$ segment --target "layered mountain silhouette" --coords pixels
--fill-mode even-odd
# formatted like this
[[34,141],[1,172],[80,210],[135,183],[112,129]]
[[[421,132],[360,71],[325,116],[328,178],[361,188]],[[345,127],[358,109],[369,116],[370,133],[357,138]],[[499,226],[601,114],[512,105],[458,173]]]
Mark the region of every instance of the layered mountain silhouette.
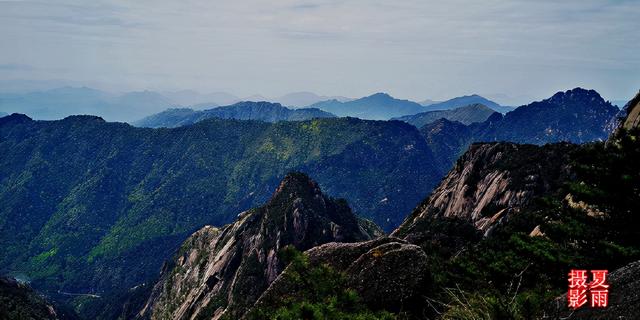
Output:
[[404,121],[419,128],[436,121],[440,119],[446,119],[452,121],[456,121],[466,125],[468,125],[472,123],[483,122],[489,118],[496,111],[482,104],[473,104],[449,110],[444,110],[430,111],[412,115],[395,118],[391,120],[397,120]]
[[353,100],[349,98],[340,96],[321,96],[311,92],[293,92],[277,98],[272,99],[273,102],[280,103],[285,106],[296,107],[304,107],[323,101],[331,100],[335,100],[343,102]]
[[[302,210],[317,207],[302,199],[326,199],[322,196],[282,196],[283,192],[276,192],[273,199],[282,199],[276,207],[272,201],[264,207],[240,215],[236,223],[202,241],[203,229],[188,240],[175,258],[173,268],[166,269],[142,315],[150,312],[153,319],[195,317],[257,319],[286,317],[303,318],[312,315],[316,318],[474,318],[540,318],[578,314],[594,318],[637,317],[638,310],[632,302],[639,283],[631,279],[640,259],[638,227],[640,222],[633,211],[640,199],[637,191],[640,181],[637,166],[640,156],[638,145],[639,126],[633,120],[638,103],[630,103],[620,127],[607,141],[583,145],[556,143],[542,146],[510,143],[476,143],[458,161],[455,167],[440,184],[391,235],[360,242],[344,243],[344,239],[316,246],[288,260],[288,266],[280,265],[276,276],[268,264],[271,251],[283,246],[264,239],[289,239],[302,238],[299,231],[315,229],[290,227],[288,216],[298,204],[301,218],[307,215]],[[576,266],[611,269],[611,309],[565,310],[566,270]],[[257,248],[242,255],[241,269],[250,265],[244,261],[255,255],[251,276],[231,281],[240,288],[215,300],[231,277],[217,276],[216,270],[227,270],[229,252],[246,249],[247,244],[257,244]],[[264,222],[265,208],[270,208],[280,223]],[[247,227],[239,236],[231,236],[247,224],[265,225],[260,230]],[[333,210],[316,209],[309,211],[326,215]],[[237,278],[247,273],[230,269]],[[300,183],[316,191],[315,183]],[[288,176],[278,190],[286,190]],[[293,243],[299,251],[307,246]],[[322,232],[321,240],[332,233]],[[283,248],[280,257],[291,251]],[[264,230],[272,230],[264,235],[258,235]],[[326,223],[315,223],[322,229]]]
[[468,105],[479,104],[483,105],[491,109],[501,113],[506,113],[513,110],[513,107],[502,106],[495,102],[485,98],[476,94],[472,95],[457,97],[444,101],[440,102],[426,102],[420,103],[430,110],[449,110],[458,108],[463,107]]
[[[227,106],[245,101],[257,102],[266,101],[292,107],[302,107],[322,101],[334,99],[338,101],[346,101],[350,98],[335,96],[323,96],[308,92],[296,92],[275,98],[268,98],[257,95],[242,98],[225,92],[215,92],[202,94],[192,90],[169,91],[163,92],[146,91],[117,93],[112,93],[88,87],[74,87],[68,86],[48,89],[36,87],[24,90],[11,90],[11,82],[2,87],[9,90],[0,92],[0,112],[11,113],[22,113],[39,120],[58,120],[70,115],[95,115],[100,116],[109,121],[115,121],[132,122],[170,108],[182,108],[186,106],[193,109],[211,108],[221,106]],[[26,87],[17,82],[17,87]]]
[[50,120],[61,119],[69,115],[86,114],[101,116],[110,121],[131,121],[139,119],[145,116],[168,108],[173,105],[172,101],[158,93],[150,91],[130,92],[122,94],[114,94],[86,87],[65,87],[50,90],[25,93],[0,93],[0,110],[9,113],[17,112],[29,115],[40,120]]
[[341,117],[355,117],[363,119],[378,120],[385,120],[406,115],[416,114],[422,112],[427,111],[427,109],[419,104],[408,100],[402,100],[394,98],[385,93],[377,93],[370,96],[364,97],[359,99],[343,102],[336,100],[331,100],[319,102],[311,105],[309,107],[323,110]]
[[335,117],[335,115],[314,108],[294,109],[287,108],[277,103],[272,103],[264,102],[241,102],[233,105],[198,111],[187,108],[169,109],[157,114],[146,117],[133,123],[134,126],[156,128],[165,127],[169,128],[192,124],[202,120],[212,118],[247,120],[257,120],[270,122],[285,121],[292,121],[309,120],[315,118],[326,118]]
[[[594,91],[577,88],[519,108],[505,115],[493,113],[484,121],[466,124],[441,118],[419,128],[400,121],[368,121],[348,117],[276,122],[211,118],[174,128],[138,128],[92,116],[73,116],[57,121],[35,121],[20,113],[0,118],[0,263],[1,273],[28,274],[34,288],[74,307],[84,318],[233,318],[352,318],[534,318],[543,316],[552,300],[566,291],[566,270],[573,267],[620,269],[611,282],[623,287],[640,256],[637,210],[638,196],[638,97],[628,103],[622,115]],[[355,217],[354,213],[373,220],[391,234],[385,237],[372,222]],[[636,310],[612,308],[633,317]],[[604,310],[601,317],[615,317],[614,311]]]
[[542,145],[548,143],[566,141],[564,142],[582,143],[606,140],[612,130],[611,125],[619,114],[619,110],[601,97],[596,91],[578,88],[562,92],[558,92],[550,98],[519,107],[503,116],[498,113],[491,114],[484,122],[465,125],[461,123],[456,124],[444,119],[438,120],[424,126],[420,129],[434,151],[439,150],[439,159],[444,161],[441,166],[449,167],[467,148],[472,142],[482,142],[501,141]]
[[210,106],[229,105],[239,102],[240,98],[232,94],[224,92],[213,92],[204,94],[191,90],[181,90],[179,91],[174,91],[162,92],[161,94],[171,100],[174,104],[184,106],[191,106],[203,104],[206,104]]

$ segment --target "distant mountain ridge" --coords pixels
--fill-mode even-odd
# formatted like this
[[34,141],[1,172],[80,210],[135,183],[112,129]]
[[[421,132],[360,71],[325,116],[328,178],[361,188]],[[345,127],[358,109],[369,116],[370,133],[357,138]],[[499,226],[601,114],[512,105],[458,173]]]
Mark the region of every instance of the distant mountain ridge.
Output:
[[472,94],[472,95],[456,97],[442,102],[437,102],[425,105],[428,109],[433,110],[445,110],[454,109],[465,106],[475,104],[481,104],[486,106],[498,112],[502,113],[506,113],[515,109],[511,107],[502,106],[495,102],[476,94]]
[[371,120],[388,120],[395,117],[420,113],[429,110],[415,102],[397,99],[385,93],[377,93],[372,95],[358,99],[344,102],[336,100],[331,100],[319,102],[311,105],[308,107],[317,108],[326,111],[341,117],[353,117]]
[[[639,313],[632,294],[639,286],[633,277],[640,258],[638,235],[638,217],[632,213],[640,199],[637,191],[640,181],[637,166],[640,156],[638,134],[640,99],[639,95],[628,104],[626,115],[609,141],[580,145],[569,143],[554,143],[541,146],[503,142],[473,144],[439,185],[407,218],[391,235],[356,243],[329,243],[316,246],[293,258],[287,267],[266,287],[262,279],[272,272],[262,264],[266,259],[257,259],[256,269],[240,283],[253,302],[257,292],[251,285],[255,279],[258,288],[266,288],[247,314],[231,314],[235,318],[245,319],[286,318],[374,319],[544,318],[558,313],[546,313],[545,306],[564,306],[561,311],[569,318],[573,313],[610,320],[621,314],[634,319]],[[200,275],[194,269],[215,270],[218,259],[199,252],[182,252],[175,260],[180,264],[163,274],[178,274],[173,282],[159,282],[156,287],[192,302],[196,302],[196,307],[179,307],[180,318],[194,317],[190,310],[207,311],[206,318],[225,319],[228,304],[223,302],[234,295],[224,295],[224,300],[209,299],[207,305],[197,300],[215,294],[221,277],[195,283],[181,280],[182,275]],[[611,273],[612,307],[605,309],[566,310],[566,272],[572,265],[593,265],[619,270]],[[567,108],[597,112],[609,109],[588,90],[575,89],[560,93],[544,101],[550,111]],[[441,119],[428,125],[435,134],[444,128],[470,129],[462,123]],[[213,267],[197,268],[184,266],[200,256],[207,257]],[[243,241],[203,251],[215,253],[220,247],[235,249],[248,242]],[[286,239],[296,228],[284,228],[281,233]],[[494,125],[502,120],[502,116],[491,116]],[[160,299],[160,311],[164,306],[175,307]],[[587,116],[585,122],[600,119]],[[287,200],[296,204],[295,195]],[[195,240],[184,244],[191,248]],[[264,237],[251,237],[260,242]]]
[[582,143],[606,140],[611,132],[611,124],[620,112],[618,108],[605,101],[596,91],[579,88],[556,93],[550,98],[519,107],[503,116],[498,113],[493,113],[485,122],[466,125],[453,123],[450,121],[438,120],[421,128],[421,131],[429,143],[431,148],[442,152],[451,151],[450,155],[440,154],[438,159],[449,159],[449,166],[474,142],[500,142],[500,141],[541,145],[548,143],[567,141],[565,142]]
[[479,129],[483,132],[481,139],[488,141],[512,141],[522,143],[542,144],[552,142],[566,141],[577,143],[606,140],[609,134],[606,130],[607,123],[618,114],[619,109],[603,99],[595,90],[588,90],[580,88],[559,92],[547,99],[520,107],[513,111],[508,113],[499,121],[494,122],[487,126],[479,125]]
[[[58,120],[70,115],[86,114],[99,116],[109,121],[131,122],[162,111],[172,107],[188,107],[192,108],[225,106],[245,101],[259,102],[266,101],[296,108],[300,108],[317,102],[332,99],[343,101],[351,99],[339,96],[322,96],[309,92],[298,92],[290,93],[280,97],[272,98],[256,95],[243,98],[224,92],[201,93],[191,90],[169,91],[157,92],[148,90],[119,93],[112,93],[87,87],[74,87],[70,86],[49,88],[40,88],[36,86],[31,90],[8,90],[4,92],[0,91],[0,112],[13,113],[23,113],[40,120]],[[11,84],[7,83],[7,88],[11,89]]]
[[263,102],[240,102],[229,106],[217,107],[212,109],[197,111],[187,108],[177,108],[169,109],[133,122],[133,125],[140,127],[158,128],[163,127],[172,128],[195,123],[207,119],[212,118],[246,120],[257,120],[269,122],[309,120],[315,118],[330,118],[336,116],[315,108],[291,109],[284,107],[278,103]]
[[342,102],[350,101],[351,99],[346,97],[338,96],[321,96],[311,92],[293,92],[277,98],[270,99],[270,101],[280,103],[284,106],[295,107],[299,108],[309,106],[315,103],[328,100],[336,100]]
[[70,115],[88,114],[101,116],[110,121],[132,121],[153,113],[170,107],[174,104],[165,97],[155,92],[150,91],[130,92],[122,94],[114,94],[86,87],[63,87],[44,91],[25,93],[6,93],[0,94],[0,110],[9,113],[22,113],[41,120],[58,120]]
[[478,122],[483,122],[489,118],[496,111],[482,104],[472,104],[465,106],[448,110],[443,110],[429,111],[413,115],[405,116],[396,118],[392,118],[392,120],[397,120],[404,121],[419,128],[442,118],[452,121],[457,121],[466,125]]

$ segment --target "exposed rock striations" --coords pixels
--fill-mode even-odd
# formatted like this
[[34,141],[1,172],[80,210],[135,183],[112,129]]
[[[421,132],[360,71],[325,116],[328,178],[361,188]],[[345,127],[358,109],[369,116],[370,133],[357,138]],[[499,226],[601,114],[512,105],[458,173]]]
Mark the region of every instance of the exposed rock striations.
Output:
[[217,319],[223,316],[237,318],[244,314],[275,279],[285,267],[279,257],[279,251],[290,244],[299,250],[306,250],[321,244],[335,241],[340,242],[360,241],[372,238],[362,227],[344,200],[334,200],[322,194],[317,184],[301,173],[293,173],[285,177],[271,199],[265,206],[241,213],[236,222],[221,228],[206,227],[197,232],[186,241],[170,266],[164,268],[162,276],[140,316],[155,319],[195,319],[201,317]]
[[577,147],[570,144],[553,144],[540,147],[532,145],[519,145],[511,143],[496,143],[492,144],[474,144],[458,161],[452,170],[432,193],[405,221],[392,235],[402,237],[422,229],[418,226],[434,217],[457,218],[471,222],[478,230],[488,233],[496,223],[522,208],[534,197],[556,190],[560,182],[569,177],[570,173],[567,154]]
[[640,91],[632,100],[628,102],[624,109],[624,121],[621,125],[622,128],[629,130],[640,127]]
[[[431,276],[427,267],[427,254],[419,247],[400,239],[389,237],[384,237],[364,242],[356,243],[330,243],[316,247],[305,252],[311,266],[324,265],[344,274],[346,278],[344,285],[356,291],[366,305],[373,310],[383,310],[397,312],[402,310],[407,311],[420,305],[419,301],[429,288]],[[255,308],[262,308],[268,306],[281,305],[283,297],[292,296],[297,296],[297,292],[305,289],[298,286],[290,275],[292,271],[290,265],[276,280],[261,297],[256,304]]]

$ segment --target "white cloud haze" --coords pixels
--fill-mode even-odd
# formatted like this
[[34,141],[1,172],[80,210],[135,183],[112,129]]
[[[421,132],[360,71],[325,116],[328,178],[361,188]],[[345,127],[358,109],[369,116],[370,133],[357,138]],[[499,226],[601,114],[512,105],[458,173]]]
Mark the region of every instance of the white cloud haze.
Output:
[[227,91],[241,96],[257,93],[270,96],[305,90],[327,95],[361,96],[382,90],[403,99],[441,99],[469,93],[534,98],[546,97],[558,90],[580,86],[596,89],[608,99],[629,99],[640,87],[640,1],[592,0],[549,1],[499,0],[471,1],[380,0],[280,1],[241,0],[230,1],[0,1],[0,79],[62,79],[126,90],[152,89],[159,90],[192,89],[204,92]]

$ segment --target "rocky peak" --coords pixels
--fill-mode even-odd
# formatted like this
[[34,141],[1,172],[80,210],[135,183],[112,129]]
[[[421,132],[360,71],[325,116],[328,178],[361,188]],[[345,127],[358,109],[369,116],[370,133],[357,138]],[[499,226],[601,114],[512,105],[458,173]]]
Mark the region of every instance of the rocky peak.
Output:
[[622,127],[627,130],[631,130],[640,126],[640,91],[632,100],[628,102],[624,108],[624,122],[622,123]]
[[554,104],[561,105],[579,103],[590,104],[594,104],[604,105],[608,103],[594,90],[589,90],[578,87],[564,92],[559,92],[555,94],[550,98],[544,101]]
[[579,88],[575,88],[564,92],[558,92],[548,99],[543,101],[554,105],[585,109],[589,107],[591,108],[596,107],[610,109],[614,106],[603,99],[597,91]]
[[405,221],[392,235],[405,238],[410,234],[423,232],[431,219],[439,217],[461,219],[469,222],[487,235],[495,225],[512,214],[516,213],[535,196],[556,190],[560,182],[570,174],[568,155],[577,146],[565,143],[545,145],[541,147],[532,145],[521,145],[510,143],[472,144],[469,149],[457,162],[455,166],[432,193]]
[[31,118],[24,114],[17,113],[13,113],[13,114],[0,118],[0,124],[13,123],[25,123],[33,121]]
[[370,99],[387,100],[393,100],[394,98],[388,94],[387,93],[379,92],[367,97],[364,98],[366,99]]
[[316,183],[303,173],[291,173],[284,178],[268,203],[264,206],[241,213],[236,222],[221,228],[205,227],[187,239],[173,261],[163,272],[140,316],[155,319],[187,319],[199,317],[218,319],[224,315],[233,318],[239,318],[258,298],[285,268],[279,256],[280,249],[290,245],[301,251],[329,242],[358,241],[373,238],[360,225],[345,201],[332,199],[324,195]]

